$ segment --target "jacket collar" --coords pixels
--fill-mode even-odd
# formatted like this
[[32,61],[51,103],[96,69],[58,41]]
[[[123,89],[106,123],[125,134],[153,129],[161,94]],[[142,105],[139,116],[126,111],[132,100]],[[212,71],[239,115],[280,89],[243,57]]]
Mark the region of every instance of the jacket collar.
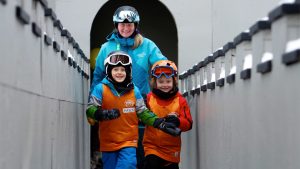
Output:
[[117,32],[113,32],[106,37],[107,41],[115,41],[121,45],[121,46],[128,47],[132,47],[134,44],[134,39],[129,37],[130,38],[123,38],[119,36]]

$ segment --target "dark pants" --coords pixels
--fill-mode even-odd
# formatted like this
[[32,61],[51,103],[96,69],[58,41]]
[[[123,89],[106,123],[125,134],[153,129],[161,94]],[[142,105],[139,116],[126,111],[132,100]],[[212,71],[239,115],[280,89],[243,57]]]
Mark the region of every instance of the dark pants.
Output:
[[136,155],[137,153],[137,167],[138,169],[142,169],[144,165],[144,153],[143,144],[142,144],[145,127],[144,124],[143,125],[140,121],[139,126],[139,132],[138,130],[139,135],[138,144],[137,151]]
[[91,126],[91,137],[90,141],[91,149],[90,148],[91,155],[90,153],[91,161],[91,169],[101,169],[103,168],[102,161],[99,155],[99,140],[98,133],[99,125],[97,122],[95,125]]
[[[145,159],[144,154],[144,150],[142,142],[143,142],[143,138],[144,134],[145,126],[140,120],[138,125],[139,129],[139,132],[138,130],[139,136],[138,140],[137,157],[137,169],[141,169],[143,168]],[[146,94],[142,94],[143,100],[144,98],[144,102],[146,105],[147,101],[147,96]]]
[[144,168],[142,169],[179,169],[178,163],[173,163],[165,160],[155,155],[149,155],[145,157],[145,161]]

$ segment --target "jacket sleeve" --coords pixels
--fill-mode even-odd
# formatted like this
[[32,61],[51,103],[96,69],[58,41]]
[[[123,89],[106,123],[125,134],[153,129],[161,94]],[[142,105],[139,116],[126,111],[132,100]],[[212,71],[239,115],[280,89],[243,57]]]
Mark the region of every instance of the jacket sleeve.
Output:
[[148,39],[146,40],[149,40],[150,56],[149,60],[151,65],[152,65],[158,61],[161,60],[167,60],[167,59],[162,53],[155,43],[152,41]]
[[105,45],[102,45],[102,46],[97,56],[96,60],[95,69],[93,73],[93,77],[92,82],[90,89],[90,93],[92,93],[93,90],[97,84],[98,84],[105,78],[106,74],[105,75],[104,61],[106,57],[106,52]]
[[151,126],[153,126],[154,121],[158,118],[158,117],[146,107],[144,100],[140,93],[138,88],[136,87],[134,88],[136,100],[136,107],[137,117],[145,124]]
[[183,131],[187,131],[191,129],[192,129],[193,122],[192,117],[190,113],[190,109],[188,104],[185,98],[181,96],[180,97],[179,101],[180,103],[180,109],[179,116],[180,124],[179,128]]
[[97,85],[91,95],[89,99],[89,101],[86,110],[86,114],[88,122],[92,125],[93,125],[98,121],[96,120],[95,119],[95,113],[100,106],[101,108],[102,102],[102,85]]
[[137,114],[139,119],[145,124],[149,126],[153,126],[153,124],[158,117],[152,112],[148,109],[146,107],[145,109]]

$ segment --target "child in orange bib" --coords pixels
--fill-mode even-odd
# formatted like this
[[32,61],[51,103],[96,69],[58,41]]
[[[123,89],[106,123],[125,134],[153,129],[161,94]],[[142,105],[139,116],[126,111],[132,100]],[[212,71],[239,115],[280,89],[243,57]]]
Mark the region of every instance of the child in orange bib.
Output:
[[[171,61],[167,60],[162,60],[164,61],[159,61],[154,64],[151,71],[152,77],[151,85],[153,89],[147,96],[147,103],[148,107],[151,111],[155,112],[158,117],[165,119],[165,122],[170,122],[174,124],[181,129],[182,132],[187,131],[191,129],[193,123],[192,118],[190,113],[190,109],[185,98],[178,92],[177,81],[177,68],[175,64]],[[162,132],[148,125],[145,130],[143,142],[144,149],[146,158],[145,159],[145,164],[144,169],[179,169],[178,163],[180,162],[181,138],[180,136],[175,137],[168,134]]]

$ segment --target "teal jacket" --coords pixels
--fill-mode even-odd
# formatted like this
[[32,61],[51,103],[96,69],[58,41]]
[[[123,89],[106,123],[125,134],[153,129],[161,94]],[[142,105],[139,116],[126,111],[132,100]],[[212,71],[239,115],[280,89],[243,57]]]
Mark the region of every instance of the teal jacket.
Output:
[[131,56],[133,64],[132,68],[132,72],[133,82],[140,90],[142,95],[146,95],[150,92],[149,75],[149,70],[154,63],[160,60],[165,60],[167,59],[161,52],[154,42],[144,37],[141,45],[133,50],[132,47],[134,43],[134,39],[130,38],[120,38],[116,32],[113,32],[107,37],[107,41],[101,47],[96,60],[95,71],[94,69],[93,79],[90,91],[92,92],[95,86],[106,76],[105,71],[104,65],[104,61],[110,52],[117,50],[121,50],[127,52]]

